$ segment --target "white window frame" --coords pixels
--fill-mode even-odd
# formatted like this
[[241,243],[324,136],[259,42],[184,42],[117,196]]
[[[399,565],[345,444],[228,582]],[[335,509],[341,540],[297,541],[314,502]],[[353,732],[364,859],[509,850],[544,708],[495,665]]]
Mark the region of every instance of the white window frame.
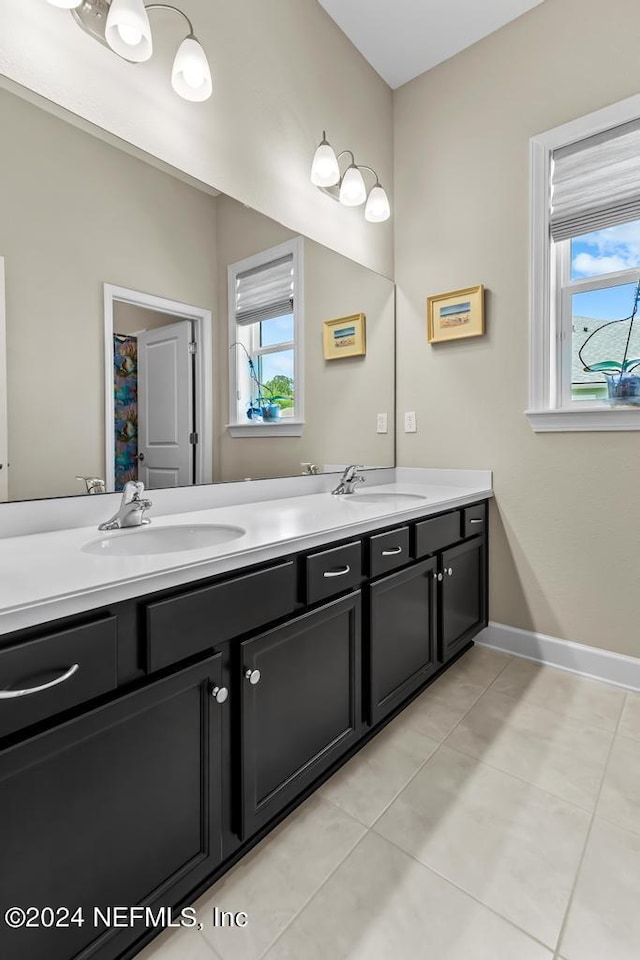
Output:
[[[264,423],[241,422],[238,418],[238,393],[240,382],[241,357],[238,349],[229,349],[229,421],[227,428],[231,437],[302,436],[304,423],[304,294],[303,238],[297,237],[228,266],[228,326],[229,346],[241,338],[234,311],[237,275],[289,255],[293,256],[294,286],[293,323],[294,329],[294,342],[261,348],[249,352],[265,353],[294,348],[295,417]],[[251,336],[256,338],[253,330]]]
[[[530,141],[530,337],[529,406],[525,414],[535,432],[597,431],[617,431],[640,430],[640,409],[612,406],[591,401],[586,402],[570,401],[566,365],[570,350],[562,345],[570,343],[571,329],[567,329],[567,309],[561,303],[563,281],[566,289],[568,248],[558,244],[558,256],[553,257],[550,233],[550,186],[552,155],[555,150],[640,118],[640,94],[534,137]],[[586,280],[581,289],[631,282],[629,276],[637,277],[639,271],[626,271]],[[582,281],[573,281],[572,292],[579,292],[577,288]]]

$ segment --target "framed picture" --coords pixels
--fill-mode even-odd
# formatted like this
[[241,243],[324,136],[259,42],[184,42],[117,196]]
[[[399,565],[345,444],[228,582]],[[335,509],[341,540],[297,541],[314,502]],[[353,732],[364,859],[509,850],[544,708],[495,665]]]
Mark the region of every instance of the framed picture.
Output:
[[328,360],[366,355],[365,327],[366,319],[364,312],[350,316],[332,320],[324,321],[323,330],[324,358]]
[[485,330],[484,323],[484,287],[480,285],[444,294],[429,297],[427,301],[427,314],[428,342],[435,343],[484,335]]

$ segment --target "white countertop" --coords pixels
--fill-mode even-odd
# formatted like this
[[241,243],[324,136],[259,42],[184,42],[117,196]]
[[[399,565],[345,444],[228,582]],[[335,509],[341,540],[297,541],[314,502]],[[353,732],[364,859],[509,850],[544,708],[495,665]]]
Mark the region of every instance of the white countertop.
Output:
[[[0,635],[9,632],[140,595],[180,585],[313,548],[399,522],[415,519],[492,496],[490,472],[460,474],[453,482],[434,483],[425,470],[422,482],[400,482],[366,487],[361,493],[408,493],[426,498],[410,504],[389,498],[389,502],[361,502],[357,493],[349,497],[336,497],[327,492],[218,507],[152,518],[153,527],[217,523],[245,528],[246,534],[230,542],[202,549],[137,557],[96,556],[83,552],[81,547],[102,536],[136,535],[130,531],[99,534],[94,525],[0,539]],[[452,474],[442,471],[441,478],[445,482]]]

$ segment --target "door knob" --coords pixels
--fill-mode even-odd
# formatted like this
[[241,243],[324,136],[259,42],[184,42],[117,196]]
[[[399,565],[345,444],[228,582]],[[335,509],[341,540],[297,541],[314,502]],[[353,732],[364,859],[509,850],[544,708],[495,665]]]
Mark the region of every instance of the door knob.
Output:
[[453,574],[453,570],[451,567],[446,570],[446,573],[450,578]]
[[434,574],[434,575],[438,582],[442,582],[444,578],[444,577],[443,573],[438,572],[440,573]]
[[222,704],[228,699],[229,693],[228,689],[224,687],[213,686],[210,692],[212,697],[216,700],[217,703]]
[[145,457],[144,453],[141,452],[137,454],[137,459],[141,462],[145,461]]
[[249,681],[251,685],[256,685],[260,682],[261,676],[260,670],[256,669],[247,669],[245,673],[245,678]]

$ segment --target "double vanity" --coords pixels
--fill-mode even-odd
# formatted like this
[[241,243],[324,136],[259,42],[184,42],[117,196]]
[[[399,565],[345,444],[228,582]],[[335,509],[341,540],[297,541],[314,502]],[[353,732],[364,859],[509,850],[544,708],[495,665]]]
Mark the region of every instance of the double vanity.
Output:
[[8,960],[123,960],[135,955],[152,934],[144,920],[127,927],[95,926],[93,907],[139,906],[180,908],[189,904],[468,647],[487,620],[487,525],[491,480],[489,472],[396,471],[396,483],[367,486],[348,496],[331,496],[329,487],[307,495],[214,506],[189,513],[155,516],[150,526],[104,533],[87,526],[0,540],[0,790],[0,908],[51,906],[85,921],[14,929],[0,922],[0,955]]

